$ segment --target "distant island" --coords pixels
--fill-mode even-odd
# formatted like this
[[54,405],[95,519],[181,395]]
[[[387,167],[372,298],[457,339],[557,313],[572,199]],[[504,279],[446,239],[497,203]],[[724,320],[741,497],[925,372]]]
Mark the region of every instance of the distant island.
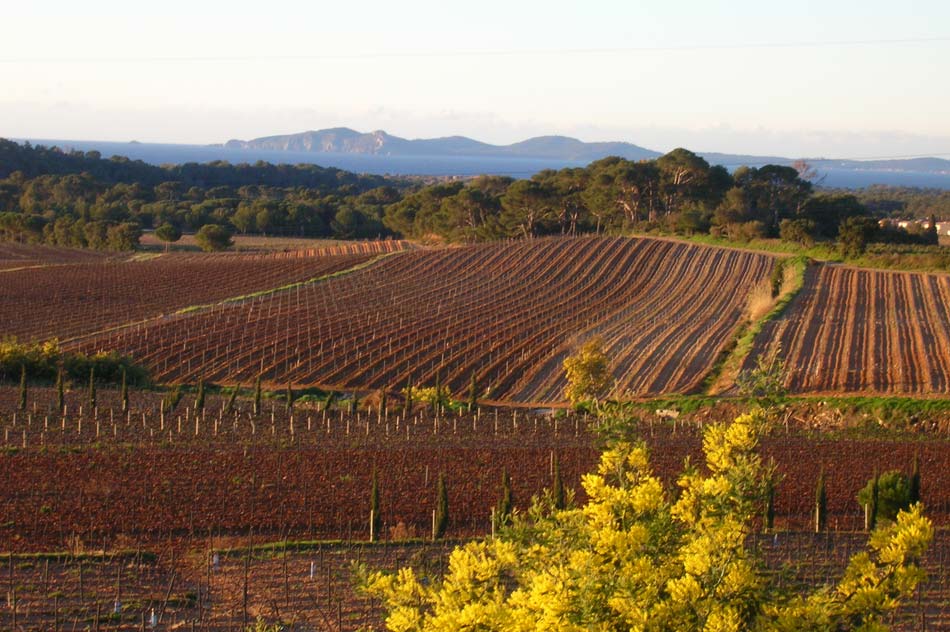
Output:
[[[271,151],[386,156],[510,158],[543,159],[588,162],[611,156],[637,161],[658,158],[662,153],[627,142],[586,142],[570,137],[557,135],[539,136],[508,145],[494,145],[462,136],[452,136],[428,139],[405,139],[380,130],[365,133],[344,127],[333,128],[245,140],[232,139],[223,144],[211,145],[230,150]],[[919,157],[907,159],[861,160],[817,158],[804,158],[812,166],[820,170],[877,171],[910,172],[950,175],[950,160],[933,157]],[[733,167],[741,165],[758,166],[767,164],[790,165],[804,157],[761,156],[712,152],[695,152],[710,163]]]
[[364,154],[388,156],[441,156],[545,158],[578,161],[592,161],[607,156],[617,156],[630,160],[652,159],[659,157],[662,153],[624,142],[603,142],[587,143],[570,137],[553,135],[537,137],[509,145],[493,145],[461,136],[456,136],[428,139],[406,139],[391,135],[381,130],[365,133],[342,127],[292,134],[271,136],[248,140],[230,140],[223,146],[228,149]]

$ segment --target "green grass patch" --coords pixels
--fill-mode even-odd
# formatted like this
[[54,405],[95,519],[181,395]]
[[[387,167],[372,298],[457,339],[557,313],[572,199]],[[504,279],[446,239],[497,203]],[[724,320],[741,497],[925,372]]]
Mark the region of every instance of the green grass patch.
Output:
[[801,254],[790,258],[781,260],[777,263],[779,274],[789,280],[782,284],[782,290],[771,309],[761,318],[753,322],[747,322],[738,329],[733,339],[722,352],[701,386],[702,391],[708,393],[717,387],[721,389],[723,380],[734,381],[746,359],[751,352],[756,338],[761,332],[765,324],[780,317],[798,294],[804,285],[805,273],[810,264],[810,260]]

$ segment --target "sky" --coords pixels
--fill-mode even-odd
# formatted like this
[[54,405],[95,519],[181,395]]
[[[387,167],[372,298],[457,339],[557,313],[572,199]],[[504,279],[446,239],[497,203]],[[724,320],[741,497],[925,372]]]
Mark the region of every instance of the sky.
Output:
[[210,144],[342,125],[362,131],[381,129],[409,138],[463,135],[502,145],[541,134],[563,134],[589,141],[623,140],[663,152],[681,145],[694,150],[790,156],[858,158],[950,154],[950,3],[945,0],[751,2],[744,0],[658,2],[645,0],[564,2],[559,0],[399,1],[214,2],[167,0],[160,2],[34,0],[6,5],[0,55],[0,137]]

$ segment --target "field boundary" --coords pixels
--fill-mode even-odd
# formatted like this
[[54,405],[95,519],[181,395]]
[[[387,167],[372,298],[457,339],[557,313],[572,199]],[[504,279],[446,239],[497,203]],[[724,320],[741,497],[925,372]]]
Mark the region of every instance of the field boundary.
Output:
[[734,341],[724,351],[720,362],[715,365],[708,375],[703,392],[707,395],[716,395],[724,393],[734,386],[735,380],[748,357],[752,352],[755,339],[761,332],[766,324],[780,317],[805,286],[805,272],[814,265],[823,265],[803,256],[797,256],[792,258],[778,259],[777,264],[782,266],[781,273],[788,266],[795,266],[790,286],[786,288],[777,296],[771,309],[760,319],[740,324],[735,333]]

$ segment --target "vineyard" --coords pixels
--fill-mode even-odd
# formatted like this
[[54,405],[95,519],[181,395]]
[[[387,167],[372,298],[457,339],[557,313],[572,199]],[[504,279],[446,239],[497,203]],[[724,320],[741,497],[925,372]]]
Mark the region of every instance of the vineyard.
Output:
[[[0,539],[13,557],[0,556],[0,583],[7,579],[7,608],[0,608],[0,627],[29,630],[74,629],[137,630],[154,615],[158,630],[191,625],[204,630],[237,630],[257,616],[294,623],[297,630],[352,630],[380,622],[380,605],[352,591],[352,562],[359,561],[380,569],[411,565],[439,574],[450,542],[428,543],[438,474],[447,478],[450,539],[488,535],[491,530],[491,509],[500,498],[502,470],[510,474],[515,505],[523,510],[534,496],[552,485],[555,466],[566,487],[579,492],[581,475],[597,463],[596,421],[581,414],[483,407],[474,414],[436,411],[420,404],[407,411],[399,401],[383,410],[369,398],[352,411],[348,401],[328,409],[302,401],[289,410],[284,402],[266,398],[255,415],[252,401],[238,399],[229,411],[226,397],[210,394],[199,410],[194,395],[185,395],[174,409],[162,411],[162,394],[133,392],[127,412],[122,412],[119,392],[101,388],[95,409],[89,409],[85,389],[67,391],[64,412],[57,410],[55,389],[31,387],[27,411],[16,411],[17,387],[3,387],[0,396]],[[915,455],[919,457],[923,500],[933,521],[945,527],[950,521],[950,444],[942,435],[926,434],[916,440],[816,437],[806,428],[779,424],[762,441],[763,457],[774,460],[781,479],[775,498],[777,535],[762,536],[757,545],[772,568],[791,568],[784,582],[825,582],[840,572],[847,555],[863,547],[863,512],[854,497],[874,472],[893,468],[909,472]],[[636,430],[651,448],[654,467],[669,486],[687,458],[699,461],[705,414],[680,422],[645,413]],[[921,612],[930,626],[948,622],[950,542],[943,528],[926,562],[932,577],[902,629],[918,629]],[[826,475],[829,532],[810,535],[816,481],[822,468]],[[381,544],[368,544],[371,479],[375,471],[380,489]],[[276,547],[248,550],[246,543],[277,542]],[[282,548],[282,541],[320,543]],[[34,555],[33,551],[62,551],[56,555]]]
[[110,256],[106,253],[97,251],[66,248],[32,244],[28,245],[11,242],[0,242],[0,272],[16,269],[49,265],[57,265],[73,263],[104,261]]
[[950,277],[943,275],[874,271],[831,265],[822,265],[808,270],[805,287],[784,315],[764,327],[746,364],[747,368],[754,366],[757,356],[778,348],[785,363],[787,385],[792,392],[863,392],[905,394],[945,394],[950,390]]
[[[408,566],[437,579],[444,572],[447,556],[455,542],[315,543],[302,545],[295,542],[248,546],[246,538],[234,549],[235,538],[211,537],[195,539],[189,548],[171,541],[159,554],[130,550],[95,552],[78,551],[57,556],[0,556],[0,577],[8,595],[7,607],[0,609],[0,628],[27,631],[105,630],[112,631],[164,630],[243,631],[260,616],[268,622],[281,621],[297,632],[381,630],[384,614],[379,604],[353,588],[353,564],[363,564],[376,569],[394,570]],[[786,586],[817,585],[839,579],[849,556],[865,548],[867,535],[850,533],[780,533],[757,537],[753,546]],[[941,630],[950,624],[950,536],[940,531],[922,564],[929,577],[917,599],[898,611],[892,621],[895,630]]]
[[317,283],[83,338],[72,346],[83,351],[116,350],[147,366],[159,381],[193,383],[200,379],[226,384],[250,383],[260,374],[267,383],[351,389],[402,389],[406,384],[431,385],[439,381],[454,393],[464,392],[474,378],[480,397],[493,401],[561,402],[564,383],[561,364],[582,340],[599,333],[605,340],[616,381],[615,394],[636,395],[691,391],[699,385],[740,321],[751,289],[769,276],[773,259],[762,255],[648,239],[561,238],[402,253],[356,273]]
[[359,254],[304,257],[291,257],[284,255],[204,255],[172,254],[142,261],[125,261],[111,260],[100,263],[79,263],[5,272],[0,287],[0,337],[13,336],[24,342],[56,337],[62,340],[171,313],[183,308],[265,290],[334,273],[368,261],[372,255]]

